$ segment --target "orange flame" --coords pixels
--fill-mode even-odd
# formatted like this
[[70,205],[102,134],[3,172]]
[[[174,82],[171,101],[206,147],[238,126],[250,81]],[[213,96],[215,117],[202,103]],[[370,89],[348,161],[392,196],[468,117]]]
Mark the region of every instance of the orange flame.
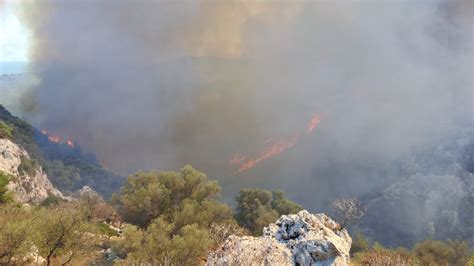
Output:
[[64,138],[56,134],[49,134],[47,130],[43,129],[40,130],[40,131],[43,135],[47,136],[48,140],[53,143],[58,144],[62,143],[66,144],[69,148],[74,149],[75,147],[75,143],[72,139],[68,138],[65,142],[61,142]]
[[248,159],[244,156],[238,153],[230,160],[231,165],[237,168],[238,173],[242,172],[254,167],[259,163],[280,154],[286,150],[295,146],[299,141],[300,137],[306,134],[310,134],[319,124],[321,120],[319,115],[314,115],[309,123],[306,128],[306,131],[296,133],[292,136],[279,139],[280,140],[270,140],[266,141],[266,145],[262,151],[260,152],[258,156],[252,159]]
[[69,138],[66,142],[66,143],[69,147],[73,149],[75,146],[74,142],[70,139]]
[[311,120],[307,128],[307,133],[311,133],[319,124],[321,121],[320,117],[318,115],[314,115]]
[[60,143],[61,139],[61,137],[57,135],[49,135],[48,138],[48,140],[54,143]]

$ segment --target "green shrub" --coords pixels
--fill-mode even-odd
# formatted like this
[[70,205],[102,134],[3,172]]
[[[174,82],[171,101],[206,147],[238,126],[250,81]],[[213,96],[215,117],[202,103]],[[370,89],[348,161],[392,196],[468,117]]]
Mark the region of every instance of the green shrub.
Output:
[[380,244],[376,243],[372,248],[366,251],[362,252],[356,253],[351,262],[356,265],[416,265],[420,265],[417,261],[410,253],[410,252],[403,248],[389,249],[384,247]]
[[420,243],[416,244],[413,249],[413,253],[416,258],[424,265],[463,265],[467,263],[468,259],[471,254],[471,251],[467,243],[463,241],[451,240],[445,242],[434,240],[427,240]]
[[49,194],[48,197],[41,202],[40,206],[44,206],[44,207],[56,205],[63,201],[63,200],[58,197],[57,196],[53,194]]
[[157,172],[139,173],[130,177],[122,189],[120,194],[114,196],[114,202],[124,220],[133,224],[124,228],[124,239],[113,243],[114,250],[122,257],[126,257],[125,264],[130,265],[150,264],[155,265],[197,265],[202,263],[209,250],[218,246],[222,241],[222,236],[233,232],[237,233],[241,231],[233,217],[232,210],[227,204],[220,203],[215,200],[221,189],[217,182],[208,180],[206,175],[194,169],[189,165],[176,172]]
[[236,211],[236,219],[239,224],[250,231],[255,235],[260,235],[264,226],[276,221],[281,215],[296,213],[302,209],[302,207],[287,198],[282,191],[270,191],[262,189],[242,189],[236,197],[237,204]]
[[[473,252],[465,241],[450,240],[445,242],[436,240],[427,240],[419,243],[410,251],[403,248],[396,248],[394,249],[386,248],[377,243],[367,249],[365,244],[359,244],[364,243],[362,235],[356,236],[353,245],[364,247],[362,248],[356,248],[361,251],[355,251],[351,262],[356,265],[434,265],[474,265],[474,261]],[[351,247],[351,253],[353,252]]]
[[108,226],[107,224],[99,222],[96,225],[100,233],[104,234],[102,235],[113,236],[117,236],[117,232]]
[[474,254],[473,254],[467,259],[466,266],[474,266]]
[[369,251],[370,245],[369,243],[363,234],[359,232],[356,233],[355,233],[352,239],[352,243],[350,251],[351,256],[352,256],[357,253]]
[[31,237],[31,214],[26,211],[26,209],[19,205],[15,204],[2,204],[0,207],[0,265],[29,265],[33,262],[26,260],[20,263],[15,262],[15,258],[26,258],[26,256],[31,250],[30,235]]
[[20,174],[24,174],[29,176],[33,176],[37,173],[36,172],[38,165],[36,161],[34,160],[29,159],[25,156],[21,155],[23,156],[20,157],[21,161],[20,165],[18,166],[18,170]]
[[[177,172],[157,172],[139,173],[129,177],[119,194],[114,196],[113,201],[124,221],[137,225],[143,228],[147,227],[151,221],[160,216],[164,217],[167,221],[171,221],[179,212],[188,212],[178,216],[181,220],[189,220],[181,224],[188,224],[191,217],[195,222],[197,217],[202,217],[200,223],[204,223],[209,219],[216,219],[213,221],[228,220],[232,220],[231,208],[228,205],[219,203],[214,200],[221,190],[221,188],[216,181],[210,181],[205,174],[194,169],[190,166],[186,166]],[[204,213],[207,213],[212,216],[206,217],[200,216]],[[215,210],[216,208],[220,210],[216,214]],[[194,215],[188,215],[191,211]]]
[[0,139],[3,138],[12,139],[13,137],[13,127],[5,122],[4,121],[0,121]]
[[13,200],[13,197],[11,193],[8,189],[7,186],[11,179],[12,179],[11,175],[9,175],[5,173],[2,171],[0,171],[0,204],[2,204],[10,202]]

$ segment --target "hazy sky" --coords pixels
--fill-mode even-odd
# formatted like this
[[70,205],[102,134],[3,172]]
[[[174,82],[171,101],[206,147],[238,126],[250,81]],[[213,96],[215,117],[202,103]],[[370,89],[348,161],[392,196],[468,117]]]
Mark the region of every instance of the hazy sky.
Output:
[[18,1],[8,0],[0,0],[0,74],[11,73],[18,73],[23,71],[23,68],[28,60],[29,37],[29,33],[26,27],[21,22],[16,11],[18,7]]

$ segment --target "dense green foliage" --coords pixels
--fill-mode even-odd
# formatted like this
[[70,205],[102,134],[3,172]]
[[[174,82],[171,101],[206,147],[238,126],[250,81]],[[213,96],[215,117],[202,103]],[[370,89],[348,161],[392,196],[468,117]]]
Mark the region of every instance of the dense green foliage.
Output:
[[203,211],[208,211],[217,215],[221,213],[227,213],[230,218],[230,208],[225,205],[218,203],[214,200],[219,193],[221,189],[216,181],[209,181],[206,175],[187,165],[178,172],[156,172],[158,171],[137,174],[128,178],[119,195],[114,196],[114,200],[123,219],[126,221],[141,227],[146,227],[150,224],[152,220],[160,216],[169,221],[174,218],[184,220],[194,219],[199,220],[194,218]]
[[257,235],[261,234],[263,227],[276,220],[279,216],[292,213],[296,213],[302,209],[302,207],[287,198],[282,191],[270,191],[262,189],[242,189],[239,193],[236,198],[237,205],[236,210],[236,219],[239,224],[247,229],[254,234]]
[[13,127],[6,123],[7,122],[1,121],[0,122],[0,138],[5,138],[12,139],[13,137]]
[[121,250],[126,257],[126,264],[152,263],[154,265],[197,265],[202,264],[204,258],[209,250],[214,244],[208,232],[202,228],[195,224],[187,225],[183,227],[177,232],[173,234],[173,226],[161,219],[155,219],[146,230],[141,230],[134,226],[128,225],[124,230],[124,240],[115,245],[117,249]]
[[[113,201],[122,219],[118,218],[115,209],[100,198],[91,194],[82,196],[79,200],[68,202],[51,195],[40,206],[26,206],[5,201],[0,204],[0,265],[40,264],[45,265],[94,265],[103,263],[105,258],[103,251],[110,247],[119,258],[114,264],[133,265],[203,265],[209,251],[216,249],[230,234],[241,235],[250,233],[238,225],[229,206],[216,200],[221,189],[217,182],[208,180],[206,175],[194,169],[190,165],[176,172],[160,172],[156,171],[136,174],[128,178],[120,193],[114,196]],[[465,241],[449,241],[445,242],[430,240],[419,243],[410,250],[403,248],[389,249],[377,243],[373,244],[360,233],[355,233],[353,237],[351,252],[351,265],[472,265],[474,254]],[[240,220],[250,230],[266,223],[274,222],[277,217],[272,215],[297,212],[301,207],[287,199],[281,190],[272,192],[260,189],[243,189],[236,198],[238,202],[236,217],[240,219],[250,219],[251,223]],[[10,177],[0,171],[0,199],[3,190]],[[122,237],[117,237],[117,231],[109,225],[118,225],[124,220],[128,222],[123,228]],[[36,261],[39,255],[42,261]]]
[[221,189],[217,182],[208,180],[206,175],[194,169],[190,166],[186,166],[177,172],[157,172],[139,173],[128,178],[120,194],[114,196],[114,201],[123,219],[131,224],[124,229],[124,241],[116,242],[115,247],[129,263],[143,263],[189,265],[196,264],[204,258],[209,248],[217,245],[222,238],[216,235],[223,231],[210,229],[225,228],[224,234],[243,232],[236,225],[231,209],[228,205],[215,201]]
[[[82,202],[54,204],[49,207],[34,206],[26,207],[15,204],[7,204],[0,207],[0,265],[24,265],[28,264],[55,265],[63,265],[68,264],[73,265],[82,264],[86,261],[91,262],[100,258],[100,248],[99,244],[104,241],[100,238],[101,229],[97,220],[88,220],[81,206]],[[41,261],[36,261],[41,256]]]
[[2,171],[0,171],[0,204],[4,204],[9,202],[12,201],[12,196],[7,187],[8,184],[11,178],[11,176],[7,174]]

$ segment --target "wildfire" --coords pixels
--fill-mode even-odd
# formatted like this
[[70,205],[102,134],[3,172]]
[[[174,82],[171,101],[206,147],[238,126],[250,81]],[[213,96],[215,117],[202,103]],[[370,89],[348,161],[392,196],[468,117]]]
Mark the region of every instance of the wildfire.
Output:
[[302,136],[309,134],[316,128],[321,121],[319,115],[314,115],[306,127],[306,130],[301,131],[291,136],[282,138],[277,140],[270,140],[266,142],[266,145],[260,153],[254,158],[248,158],[238,153],[230,160],[231,165],[237,168],[238,173],[242,172],[254,167],[259,163],[275,156],[296,145]]
[[57,135],[49,135],[48,138],[48,140],[54,143],[60,143],[61,141],[61,137]]
[[[58,135],[54,134],[49,134],[47,130],[43,129],[40,130],[40,131],[43,135],[47,136],[48,140],[53,143],[58,144],[62,143],[62,141],[64,138]],[[63,143],[66,144],[69,148],[73,149],[75,148],[75,144],[73,140],[72,139],[68,139]]]
[[69,138],[66,142],[66,143],[69,147],[73,149],[75,146],[74,142],[70,139]]
[[308,125],[307,129],[307,133],[311,133],[317,126],[321,121],[320,117],[318,115],[314,115],[311,120],[309,124]]

